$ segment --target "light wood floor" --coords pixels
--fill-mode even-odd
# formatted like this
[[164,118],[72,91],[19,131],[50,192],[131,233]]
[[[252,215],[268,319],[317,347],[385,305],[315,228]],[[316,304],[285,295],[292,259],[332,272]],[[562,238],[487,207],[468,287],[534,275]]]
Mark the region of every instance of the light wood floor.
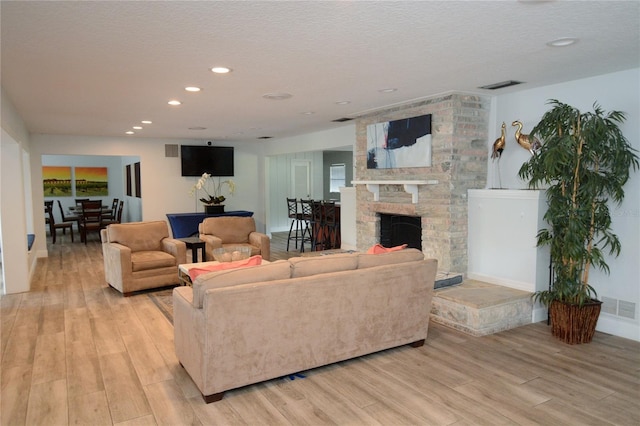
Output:
[[[205,405],[193,382],[179,365],[173,349],[173,327],[145,294],[124,298],[104,283],[101,247],[95,238],[86,245],[63,238],[56,246],[49,245],[50,257],[39,261],[30,293],[1,297],[1,425],[148,425],[160,424],[177,425],[280,425],[476,425],[640,425],[640,343],[599,333],[590,345],[570,346],[554,341],[545,324],[534,324],[486,337],[474,338],[432,323],[426,345],[420,348],[402,347],[306,372],[306,378],[278,379],[226,393],[222,401]],[[282,237],[274,238],[274,245],[281,245]],[[277,256],[287,257],[276,247]]]

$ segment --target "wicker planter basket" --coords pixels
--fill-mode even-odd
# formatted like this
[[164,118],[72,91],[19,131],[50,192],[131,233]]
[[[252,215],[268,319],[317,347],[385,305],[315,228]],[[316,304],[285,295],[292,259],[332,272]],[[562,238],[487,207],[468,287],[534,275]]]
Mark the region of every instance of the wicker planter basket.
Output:
[[551,327],[552,335],[566,343],[573,344],[590,343],[594,335],[597,322],[601,309],[602,301],[593,300],[589,303],[586,303],[582,306],[555,301],[550,304],[549,311],[551,322]]

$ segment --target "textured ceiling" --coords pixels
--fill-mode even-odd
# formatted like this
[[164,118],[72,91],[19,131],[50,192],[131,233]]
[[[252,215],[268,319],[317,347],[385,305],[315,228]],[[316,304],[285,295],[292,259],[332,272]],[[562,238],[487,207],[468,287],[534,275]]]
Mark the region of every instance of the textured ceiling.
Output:
[[[226,140],[254,140],[261,136],[285,137],[339,126],[333,119],[358,116],[370,111],[455,90],[493,95],[623,70],[640,66],[640,2],[585,1],[401,2],[237,2],[149,2],[139,1],[33,2],[4,0],[0,3],[1,25],[1,80],[3,88],[32,133],[124,136],[124,132],[146,119],[154,121],[134,136]],[[477,87],[506,80],[520,80],[526,84],[495,91],[482,90]],[[581,41],[567,48],[550,48],[544,43],[560,37],[577,37]],[[263,93],[292,93],[290,100],[264,100]],[[207,69],[220,64],[234,69],[229,75],[215,75]],[[183,91],[188,84],[202,87],[204,91],[194,94]],[[174,97],[185,102],[179,107],[169,107],[166,102]],[[380,93],[383,88],[397,88],[393,93]],[[346,99],[349,105],[335,104]]]

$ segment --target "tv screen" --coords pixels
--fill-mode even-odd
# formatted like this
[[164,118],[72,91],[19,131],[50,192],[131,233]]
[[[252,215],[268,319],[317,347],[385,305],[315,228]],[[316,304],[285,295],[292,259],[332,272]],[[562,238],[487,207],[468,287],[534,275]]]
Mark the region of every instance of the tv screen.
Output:
[[206,172],[214,176],[234,176],[234,147],[204,146],[199,146],[181,145],[181,166],[182,176],[200,176]]

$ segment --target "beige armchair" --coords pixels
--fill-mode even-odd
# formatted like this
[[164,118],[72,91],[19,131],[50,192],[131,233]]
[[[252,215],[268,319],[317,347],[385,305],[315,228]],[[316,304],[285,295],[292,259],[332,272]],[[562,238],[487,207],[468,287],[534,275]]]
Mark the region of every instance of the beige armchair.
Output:
[[169,230],[166,221],[151,221],[120,224],[112,224],[101,231],[101,235],[104,263],[105,278],[108,284],[122,293],[125,297],[136,291],[167,286],[180,283],[178,276],[178,265],[186,262],[186,246],[184,242],[169,238]]
[[256,232],[255,220],[251,217],[221,216],[219,217],[211,217],[205,218],[203,222],[199,224],[199,238],[206,243],[205,249],[207,260],[214,260],[213,255],[213,250],[217,248],[228,246],[247,246],[251,248],[251,255],[261,255],[264,260],[270,260],[270,240],[267,234]]

